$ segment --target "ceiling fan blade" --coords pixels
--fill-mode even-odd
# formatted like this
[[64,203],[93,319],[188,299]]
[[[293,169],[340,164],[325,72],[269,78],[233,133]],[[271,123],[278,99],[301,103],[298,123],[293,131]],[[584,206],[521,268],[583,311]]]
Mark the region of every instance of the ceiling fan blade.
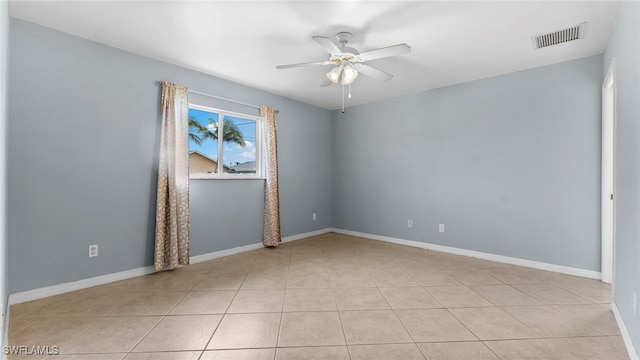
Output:
[[359,54],[360,59],[364,61],[374,60],[377,59],[394,56],[408,53],[411,51],[411,47],[404,43],[386,47],[372,50],[364,52]]
[[383,81],[390,81],[394,76],[390,74],[365,64],[359,63],[355,63],[351,65],[359,72],[363,74],[378,80]]
[[333,84],[328,78],[324,78],[326,79],[320,84],[320,87],[327,87],[332,85]]
[[276,66],[276,69],[285,69],[298,67],[311,66],[315,66],[334,65],[334,63],[330,61],[326,60],[328,61],[319,61],[315,62],[303,63],[284,65]]
[[342,52],[329,38],[320,36],[313,36],[312,38],[322,46],[329,54],[334,55],[342,55]]

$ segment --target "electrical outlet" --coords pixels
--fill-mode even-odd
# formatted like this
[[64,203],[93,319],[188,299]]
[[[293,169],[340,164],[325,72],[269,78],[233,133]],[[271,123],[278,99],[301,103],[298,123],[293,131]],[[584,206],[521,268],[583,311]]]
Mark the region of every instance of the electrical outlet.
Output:
[[312,220],[315,220],[313,221],[317,220],[317,218],[316,213],[313,213],[312,216]]
[[408,220],[407,222],[407,226],[408,228],[412,228],[413,225],[412,220]]
[[97,244],[95,245],[90,245],[89,248],[89,257],[97,257],[98,255],[98,246]]
[[445,225],[443,224],[439,224],[439,232],[440,232],[444,233],[445,231]]
[[634,291],[633,296],[632,303],[634,315],[637,315],[637,295]]

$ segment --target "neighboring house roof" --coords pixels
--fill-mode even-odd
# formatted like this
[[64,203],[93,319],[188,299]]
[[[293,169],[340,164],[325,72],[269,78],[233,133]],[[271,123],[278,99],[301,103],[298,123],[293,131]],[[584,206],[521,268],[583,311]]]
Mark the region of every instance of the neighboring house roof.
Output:
[[232,172],[241,173],[255,173],[256,169],[256,162],[254,161],[250,161],[244,163],[238,164],[230,168]]
[[[217,160],[201,152],[196,150],[191,150],[193,151],[189,151],[189,156],[196,155],[202,157],[207,160],[212,162],[217,165]],[[224,172],[228,172],[232,171],[229,167],[223,164],[223,170]]]
[[189,151],[189,155],[196,154],[201,156],[207,159],[216,163],[217,163],[217,160],[213,158],[208,156],[205,154],[201,152],[196,150],[191,150],[193,151]]

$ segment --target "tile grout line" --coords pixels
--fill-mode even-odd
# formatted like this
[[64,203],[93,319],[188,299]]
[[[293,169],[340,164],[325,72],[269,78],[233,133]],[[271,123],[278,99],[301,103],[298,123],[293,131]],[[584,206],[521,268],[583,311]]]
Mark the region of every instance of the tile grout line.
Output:
[[[418,347],[423,357],[429,358],[418,344],[398,315],[398,311],[405,309],[395,309],[381,290],[380,286],[371,276],[372,272],[387,271],[386,267],[377,268],[376,263],[385,259],[377,257],[388,250],[391,251],[392,247],[383,247],[373,246],[370,251],[364,247],[365,243],[360,241],[360,239],[346,238],[339,237],[332,239],[320,239],[315,241],[322,252],[323,265],[328,277],[328,266],[326,254],[339,263],[345,260],[356,264],[355,268],[365,272],[363,273],[374,282],[374,286],[365,288],[375,288],[385,301],[386,304],[401,324],[404,330],[412,341],[411,343]],[[609,334],[605,331],[600,330],[598,335],[559,336],[519,339],[520,338],[510,339],[482,340],[453,314],[452,310],[457,308],[444,307],[439,300],[432,296],[428,290],[430,286],[425,286],[421,285],[411,287],[419,287],[433,298],[434,302],[440,305],[468,331],[476,337],[477,342],[488,348],[494,354],[499,357],[498,353],[488,346],[487,343],[502,341],[551,341],[553,345],[564,353],[571,354],[567,350],[556,345],[555,340],[560,339],[609,338],[618,340],[620,338],[619,334]],[[193,352],[200,352],[199,358],[203,358],[207,348],[225,316],[228,315],[228,311],[248,278],[248,274],[255,270],[261,271],[256,267],[259,260],[261,264],[268,268],[273,259],[266,256],[260,257],[265,254],[264,249],[260,249],[253,257],[251,264],[247,270],[243,272],[242,279],[237,288],[233,289],[234,293],[219,321],[202,351],[198,350]],[[561,312],[561,310],[554,308],[560,306],[572,306],[572,304],[565,304],[545,303],[533,305],[507,305],[499,306],[480,293],[474,290],[473,286],[489,285],[483,283],[468,285],[458,280],[455,276],[451,275],[453,279],[459,282],[473,293],[486,300],[492,305],[484,308],[492,307],[500,310],[504,312],[511,318],[519,323],[536,335],[541,337],[541,334],[536,331],[525,323],[509,313],[505,309],[511,307],[526,307],[530,308],[539,307],[548,307]],[[558,284],[554,281],[561,280],[557,278],[553,281],[540,281],[536,283],[532,283],[526,282],[529,279],[534,280],[538,279],[535,271],[530,272],[517,273],[524,282],[518,281],[515,285],[544,285],[566,291],[567,298],[571,299],[568,294],[576,295],[576,299],[583,299],[588,302],[584,304],[580,303],[574,305],[594,306],[603,304],[596,302]],[[171,314],[182,301],[187,297],[194,294],[198,283],[205,279],[208,275],[212,273],[218,261],[211,268],[208,273],[204,274],[190,289],[186,291],[183,295],[164,315],[158,316],[160,320],[152,326],[130,350],[124,355],[127,356],[146,339],[152,331],[156,330],[163,321],[171,316],[190,315],[188,314]],[[278,327],[278,334],[276,340],[276,345],[273,355],[275,359],[278,356],[279,342],[282,329],[282,321],[285,315],[285,308],[287,296],[292,289],[288,288],[287,283],[292,270],[291,265],[294,259],[294,248],[293,244],[287,249],[282,249],[288,251],[287,278],[284,287],[282,303],[280,309],[280,323]],[[89,317],[96,319],[86,328],[91,328],[97,326],[97,322],[109,319],[118,318],[118,316],[113,314],[120,308],[131,301],[138,298],[148,292],[145,286],[146,290],[128,291],[115,291],[115,293],[136,293],[133,297],[119,304],[113,309],[105,314],[98,317]],[[338,284],[329,277],[329,287],[320,287],[323,289],[331,289],[331,293],[333,297],[333,303],[336,309],[343,337],[349,358],[353,357],[348,343],[347,342],[345,330],[342,321],[341,310],[338,310],[336,294],[335,292]],[[412,269],[419,269],[421,265],[427,265],[426,261],[412,263],[411,267],[398,263],[392,265],[390,269],[399,269],[408,274],[410,278],[415,280],[409,271]],[[437,258],[437,262],[440,269],[434,269],[432,270],[441,273],[447,273],[453,263],[446,262],[446,257],[442,256]],[[50,316],[40,316],[30,323],[21,328],[18,332],[31,328],[34,323],[41,319],[51,319],[66,318],[54,315]],[[586,323],[586,319],[578,313],[574,314],[575,316],[562,313],[576,321]],[[511,283],[503,283],[510,288],[528,297],[533,298],[529,295],[516,288]],[[403,252],[399,251],[387,256],[392,260],[402,256]],[[578,286],[583,284],[579,281],[567,282],[567,287]],[[338,255],[347,248],[349,253],[343,258]],[[131,315],[130,317],[138,317],[152,316],[156,317],[156,315]],[[320,348],[329,346],[320,345],[318,346],[300,346],[300,348],[311,347],[316,347]],[[282,259],[275,257],[275,262],[279,267]],[[354,289],[360,287],[351,285],[346,287],[346,289]],[[370,309],[357,309],[349,311],[370,311]],[[310,312],[333,312],[331,311],[307,310]],[[474,262],[467,266],[474,267],[480,264]],[[588,282],[583,285],[590,287],[596,287]],[[479,309],[476,307],[460,307],[470,309]],[[70,338],[69,342],[76,338],[78,334]],[[161,352],[166,353],[176,352],[174,350]],[[371,345],[381,345],[374,341]],[[397,246],[392,249],[403,250]],[[446,343],[441,340],[434,343]],[[602,285],[603,291],[608,289]],[[249,313],[265,313],[261,311]],[[547,276],[545,279],[550,280],[552,278]],[[338,273],[345,271],[338,269]],[[421,251],[420,256],[425,256]],[[433,271],[427,266],[428,271]],[[211,315],[209,313],[200,315]],[[541,274],[541,276],[546,276],[546,274]],[[205,289],[202,291],[212,291]],[[598,296],[596,291],[594,296]],[[449,341],[455,343],[459,341]],[[591,290],[587,287],[586,291]],[[41,308],[46,310],[43,305]],[[160,289],[159,292],[165,292]],[[107,352],[103,354],[112,354]],[[440,261],[441,257],[444,261]],[[61,308],[68,304],[64,304]]]

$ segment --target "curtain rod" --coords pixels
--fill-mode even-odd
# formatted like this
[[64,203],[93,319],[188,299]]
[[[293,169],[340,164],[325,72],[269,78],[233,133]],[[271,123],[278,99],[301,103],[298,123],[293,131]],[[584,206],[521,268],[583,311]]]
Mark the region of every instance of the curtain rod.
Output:
[[[217,99],[224,101],[246,106],[251,107],[258,109],[260,109],[260,106],[242,102],[222,97],[202,92],[190,89],[188,89],[188,92]],[[163,82],[161,81],[156,82],[161,85]],[[279,113],[279,110],[276,110],[277,113]]]
[[194,90],[189,89],[188,92],[192,93],[213,98],[221,100],[228,102],[236,103],[237,104],[255,108],[260,109],[260,106],[255,105],[242,102],[229,99],[202,92]]

